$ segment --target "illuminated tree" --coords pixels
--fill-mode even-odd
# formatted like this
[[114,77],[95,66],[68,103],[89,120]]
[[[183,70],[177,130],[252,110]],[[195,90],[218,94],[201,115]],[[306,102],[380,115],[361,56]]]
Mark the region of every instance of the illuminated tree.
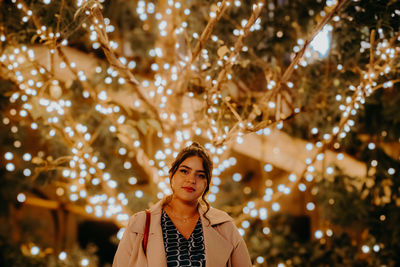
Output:
[[[119,238],[130,215],[170,193],[168,185],[168,165],[179,150],[193,140],[199,141],[211,152],[215,167],[208,201],[232,214],[247,242],[255,264],[311,265],[395,265],[399,260],[400,234],[396,227],[399,217],[400,196],[398,179],[400,146],[399,41],[399,5],[396,1],[346,0],[190,1],[94,1],[27,1],[2,1],[0,69],[1,73],[2,155],[3,164],[0,184],[3,221],[17,222],[17,227],[9,225],[1,231],[2,260],[7,264],[17,259],[23,264],[41,263],[51,265],[99,265],[92,249],[83,250],[65,242],[68,223],[63,220],[70,214],[114,223],[121,227]],[[60,231],[52,242],[34,234],[35,224],[23,225],[21,217],[28,206],[51,210]],[[292,196],[302,196],[303,218],[285,212],[284,204]],[[305,218],[303,229],[294,227]]]

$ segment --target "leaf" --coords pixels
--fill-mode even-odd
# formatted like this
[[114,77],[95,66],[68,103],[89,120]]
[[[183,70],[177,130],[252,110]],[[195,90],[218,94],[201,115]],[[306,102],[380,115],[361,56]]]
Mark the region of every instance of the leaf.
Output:
[[119,127],[119,131],[127,138],[131,137],[133,139],[137,139],[139,136],[139,134],[136,128],[136,127],[133,126],[129,124],[124,124]]
[[225,54],[229,52],[229,48],[228,50],[227,46],[223,45],[225,46],[221,46],[218,50],[217,53],[220,59],[222,59],[223,58]]
[[365,198],[366,200],[366,198],[369,194],[369,190],[367,189],[365,189],[362,193],[360,197],[360,198],[364,200]]
[[253,107],[255,112],[257,116],[261,115],[261,110],[258,105],[254,104],[253,103]]
[[139,120],[138,125],[137,125],[142,134],[146,135],[148,130],[148,126],[145,121],[146,120]]
[[117,133],[117,136],[120,141],[125,144],[130,144],[132,140],[130,138],[123,134],[119,133]]
[[218,10],[218,6],[216,4],[212,4],[210,8],[211,11],[216,13]]
[[135,139],[139,138],[139,134],[136,128],[131,127],[127,128],[129,129],[129,132],[128,132],[130,136],[134,139]]
[[147,121],[149,125],[150,125],[155,129],[158,131],[161,131],[162,130],[161,127],[160,123],[157,120],[153,119],[148,119]]
[[44,160],[42,158],[38,157],[33,157],[32,159],[32,163],[38,165],[42,164],[43,162],[44,164]]
[[30,114],[35,121],[42,117],[46,118],[47,117],[42,115],[45,115],[43,111],[44,110],[40,105],[37,98],[33,98],[31,102],[32,108]]
[[190,46],[190,42],[188,37],[185,31],[182,32],[176,35],[177,43],[177,53],[180,59],[180,60],[187,61],[191,61],[191,56],[192,54]]
[[366,187],[368,188],[372,188],[375,184],[375,180],[371,178],[367,178],[366,181]]

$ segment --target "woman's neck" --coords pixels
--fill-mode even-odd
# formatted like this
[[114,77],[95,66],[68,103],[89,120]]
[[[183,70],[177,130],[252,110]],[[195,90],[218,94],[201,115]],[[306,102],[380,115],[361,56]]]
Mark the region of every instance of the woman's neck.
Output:
[[198,212],[197,207],[198,209],[198,202],[196,201],[197,202],[188,203],[172,197],[172,199],[167,204],[174,214],[178,216],[186,217],[191,216]]

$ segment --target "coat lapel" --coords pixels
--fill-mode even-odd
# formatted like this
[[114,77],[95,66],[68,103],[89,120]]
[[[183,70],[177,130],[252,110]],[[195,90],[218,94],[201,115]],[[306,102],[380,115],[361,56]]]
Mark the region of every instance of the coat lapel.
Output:
[[213,226],[219,224],[228,220],[230,220],[230,217],[216,213],[214,209],[211,208],[209,212],[206,216],[210,219],[211,225],[209,222],[204,216],[204,208],[200,206],[199,210],[201,215],[201,219],[203,228],[203,232],[205,248],[206,258],[206,267],[217,267],[226,266],[230,258],[233,248],[232,244],[221,235]]
[[[151,215],[151,220],[149,232],[148,246],[147,250],[148,252],[147,256],[148,266],[150,267],[154,267],[167,266],[165,250],[164,245],[162,229],[160,224],[161,220],[161,203],[160,201],[150,209]],[[155,252],[157,253],[152,253],[152,251]]]
[[[204,217],[205,209],[204,205],[199,205],[199,211],[201,218],[205,246],[206,260],[206,267],[219,267],[226,266],[228,262],[234,246],[227,240],[213,227],[226,221],[233,220],[228,215],[212,208],[209,211],[206,215],[209,219],[211,223]],[[156,267],[167,266],[162,230],[160,223],[161,221],[161,215],[162,205],[165,200],[161,200],[150,209],[151,215],[151,219],[147,251],[148,251],[147,256],[148,267]]]

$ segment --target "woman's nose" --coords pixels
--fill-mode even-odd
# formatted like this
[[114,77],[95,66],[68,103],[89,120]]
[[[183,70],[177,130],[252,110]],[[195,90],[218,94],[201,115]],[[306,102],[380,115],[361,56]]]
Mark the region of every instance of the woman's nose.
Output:
[[196,174],[191,173],[186,176],[186,180],[191,183],[195,183],[196,182],[195,175]]

